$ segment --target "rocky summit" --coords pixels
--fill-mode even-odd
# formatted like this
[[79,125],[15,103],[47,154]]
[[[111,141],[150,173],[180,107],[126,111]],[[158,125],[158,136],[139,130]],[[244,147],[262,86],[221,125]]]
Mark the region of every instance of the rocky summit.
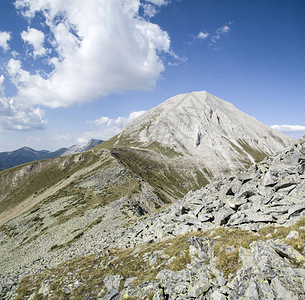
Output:
[[[27,164],[0,172],[0,299],[8,299],[233,299],[305,299],[305,139],[294,142],[239,111],[230,104],[203,92],[174,97],[134,121],[119,135],[85,152]],[[202,150],[206,149],[206,154],[222,151],[220,145],[209,140],[225,139],[225,135],[233,145],[230,165],[236,163],[229,171],[220,158],[220,172],[206,164]],[[236,160],[235,150],[249,160],[244,164]],[[157,132],[164,132],[167,125],[169,138],[162,138]],[[173,117],[179,120],[176,130],[170,122]],[[238,136],[249,145],[243,148],[237,140]],[[199,142],[195,137],[206,129]],[[207,125],[197,130],[200,122]],[[182,126],[188,115],[189,122]],[[263,155],[255,158],[257,151]],[[213,113],[206,115],[212,107]],[[210,123],[203,123],[210,118]]]
[[138,149],[169,149],[177,154],[180,159],[180,163],[188,159],[196,162],[197,167],[201,166],[202,170],[206,169],[208,175],[217,176],[221,175],[225,172],[232,172],[232,170],[239,170],[261,160],[267,155],[271,155],[289,144],[291,139],[258,121],[254,118],[244,113],[228,102],[214,96],[205,91],[178,95],[171,98],[142,115],[133,122],[120,134],[111,140],[114,147],[126,147]]

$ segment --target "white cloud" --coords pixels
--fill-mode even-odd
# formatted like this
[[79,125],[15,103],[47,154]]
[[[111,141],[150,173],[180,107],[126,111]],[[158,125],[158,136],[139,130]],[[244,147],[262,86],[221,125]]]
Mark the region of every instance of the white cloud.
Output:
[[142,115],[146,111],[134,111],[136,112],[131,112],[129,116],[127,117],[119,117],[115,119],[113,119],[104,116],[99,118],[92,122],[88,122],[99,126],[115,127],[119,129],[120,129],[120,131],[124,129],[127,124],[131,121]]
[[[21,65],[21,61],[17,59],[12,58],[8,61],[6,69],[10,77],[11,82],[18,88],[21,89],[31,81],[34,83],[36,79],[39,80],[40,75],[32,75],[27,71],[23,70]],[[20,102],[21,98],[16,101]]]
[[134,111],[136,112],[131,112],[128,117],[109,118],[104,116],[97,119],[93,121],[88,121],[88,123],[90,123],[98,127],[98,129],[97,130],[89,131],[82,133],[82,135],[77,139],[78,143],[84,143],[91,139],[91,138],[95,138],[99,139],[106,140],[121,132],[126,126],[128,123],[137,118],[141,116],[146,111]]
[[9,32],[4,32],[0,31],[0,47],[5,51],[9,50],[9,47],[8,42],[11,38],[11,36]]
[[150,4],[143,4],[142,6],[144,11],[144,15],[149,18],[151,18],[155,15],[156,15],[158,11],[157,11],[156,7]]
[[[4,82],[4,77],[2,74],[0,77],[0,128],[11,130],[21,130],[42,129],[47,122],[44,118],[44,111],[38,107],[29,107],[20,102],[19,102],[14,99],[5,97],[5,90],[3,82]],[[16,66],[14,63],[12,66],[12,72],[16,71],[15,70]]]
[[19,53],[17,51],[13,50],[11,52],[12,57],[15,59],[19,56]]
[[209,35],[209,33],[201,31],[200,31],[197,36],[198,39],[206,39]]
[[183,63],[187,62],[188,58],[186,57],[181,57],[178,55],[172,50],[170,50],[169,53],[169,55],[177,61],[183,62]]
[[[7,101],[0,99],[0,128],[8,130],[25,131],[35,129],[43,129],[47,122],[44,118],[44,111],[37,107],[35,108],[24,108],[20,106],[13,100]],[[1,108],[4,102],[4,112]]]
[[292,138],[296,139],[301,138],[304,136],[305,136],[305,126],[301,125],[289,125],[285,124],[283,125],[273,125],[269,127],[271,127],[276,130],[277,130],[286,134]]
[[216,31],[219,33],[224,34],[229,32],[230,31],[230,27],[226,25],[225,25],[221,27]]
[[3,82],[4,84],[4,76],[2,75],[0,75],[0,97],[3,97],[4,96],[5,88]]
[[[160,74],[164,69],[164,65],[159,56],[160,51],[169,52],[170,46],[170,40],[168,34],[157,25],[149,22],[139,16],[140,0],[113,1],[105,0],[93,0],[89,1],[77,0],[37,0],[33,1],[25,0],[16,0],[15,7],[20,10],[24,16],[30,19],[38,12],[43,14],[52,36],[50,41],[58,55],[51,58],[49,62],[55,68],[50,74],[42,76],[38,72],[31,74],[24,69],[21,63],[16,60],[11,60],[8,66],[13,82],[18,88],[17,98],[32,105],[41,105],[54,108],[59,107],[65,107],[78,103],[85,103],[107,95],[111,93],[117,93],[127,90],[147,90],[153,88]],[[167,1],[149,1],[157,5],[165,4]],[[42,44],[37,43],[36,54],[41,53],[37,47]],[[38,40],[33,38],[32,43]]]
[[154,4],[158,6],[165,5],[167,5],[169,1],[167,0],[146,0],[146,2],[149,2]]
[[44,55],[46,52],[46,50],[43,45],[45,38],[45,36],[43,32],[38,30],[34,28],[30,28],[28,27],[27,31],[23,31],[21,34],[21,36],[24,41],[25,42],[29,43],[34,49],[33,53],[34,57]]
[[305,126],[299,125],[273,125],[271,126],[274,130],[275,129],[279,131],[287,132],[296,131],[305,131]]
[[[227,35],[231,30],[231,29],[228,25],[224,25],[224,26],[218,28],[213,36],[212,35],[211,41],[212,43],[216,43],[219,39],[220,40],[223,35]],[[228,23],[231,24],[232,24],[232,22]]]

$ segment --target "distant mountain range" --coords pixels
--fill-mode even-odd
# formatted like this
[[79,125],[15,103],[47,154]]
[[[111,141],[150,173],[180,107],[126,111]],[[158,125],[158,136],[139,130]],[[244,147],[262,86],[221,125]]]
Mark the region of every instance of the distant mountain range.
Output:
[[31,148],[27,147],[23,147],[17,150],[8,152],[0,152],[0,171],[19,165],[30,162],[46,159],[69,155],[78,153],[86,151],[98,145],[104,141],[97,139],[92,139],[85,144],[81,145],[74,145],[68,148],[61,148],[55,151],[41,150],[35,150]]

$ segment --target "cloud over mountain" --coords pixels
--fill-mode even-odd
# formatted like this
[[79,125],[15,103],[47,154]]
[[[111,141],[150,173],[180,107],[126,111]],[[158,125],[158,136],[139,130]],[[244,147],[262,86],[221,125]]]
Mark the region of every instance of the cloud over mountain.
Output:
[[[45,77],[38,74],[30,75],[18,90],[19,96],[35,104],[51,107],[69,106],[75,103],[84,103],[109,94],[131,89],[145,90],[153,87],[160,73],[164,70],[164,66],[156,51],[168,51],[170,44],[169,36],[159,26],[141,18],[139,14],[140,2],[135,0],[121,1],[102,1],[92,0],[88,2],[77,0],[71,5],[70,1],[35,1],[17,0],[16,7],[22,12],[24,16],[31,20],[38,13],[42,13],[51,32],[53,49],[58,54],[49,59],[49,64],[55,69]],[[19,73],[24,71],[20,68]]]
[[305,135],[305,126],[301,125],[289,125],[285,124],[283,125],[279,125],[275,124],[277,125],[272,125],[271,127],[276,130],[284,133],[293,138],[297,139],[301,137],[301,135]]
[[[160,56],[161,52],[170,52],[170,39],[167,32],[140,15],[142,5],[139,0],[114,1],[98,0],[83,1],[61,0],[54,1],[50,0],[40,1],[16,0],[15,5],[16,9],[29,21],[30,26],[20,33],[23,40],[30,45],[29,52],[34,58],[43,57],[35,70],[28,70],[22,58],[11,58],[6,65],[8,79],[15,85],[17,92],[13,99],[6,99],[3,91],[0,99],[2,106],[6,106],[15,116],[20,112],[16,110],[19,106],[24,111],[36,111],[44,106],[52,108],[63,107],[89,102],[106,96],[112,93],[118,93],[128,90],[149,90],[154,88],[157,79],[165,67]],[[34,21],[38,15],[44,22],[43,26],[44,32],[33,27]],[[8,49],[7,42],[10,38],[1,33],[2,41],[0,45],[4,50]],[[158,6],[166,3],[164,1],[149,1]]]
[[120,116],[116,118],[110,118],[106,116],[103,116],[93,121],[87,121],[96,127],[94,130],[82,133],[81,136],[76,140],[80,143],[83,143],[87,141],[92,137],[101,139],[105,140],[108,139],[122,131],[130,122],[137,118],[141,116],[146,111],[135,111],[130,113],[128,117],[123,116],[123,117]]

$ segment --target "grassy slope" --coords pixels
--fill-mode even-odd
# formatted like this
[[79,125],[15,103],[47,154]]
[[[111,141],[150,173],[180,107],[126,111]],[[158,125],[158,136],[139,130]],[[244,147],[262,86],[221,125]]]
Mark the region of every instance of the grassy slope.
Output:
[[111,139],[96,147],[97,150],[103,149],[107,149],[111,151],[112,155],[116,158],[128,168],[138,175],[159,191],[159,195],[165,202],[183,197],[188,191],[198,189],[206,185],[213,176],[208,170],[199,168],[194,164],[187,164],[183,159],[183,154],[179,153],[172,149],[167,147],[162,147],[162,145],[156,142],[146,145],[134,142],[131,137],[123,135],[116,135]]
[[[121,275],[124,279],[132,277],[137,277],[133,284],[136,286],[146,281],[153,280],[160,270],[167,269],[178,271],[186,268],[191,259],[189,253],[189,245],[188,240],[190,236],[209,237],[214,238],[213,250],[218,269],[223,272],[225,276],[234,275],[242,265],[239,255],[238,247],[250,248],[250,244],[254,241],[261,240],[265,241],[271,238],[280,238],[284,239],[291,230],[295,230],[299,232],[299,238],[284,241],[297,250],[302,251],[305,240],[305,231],[301,229],[305,224],[305,218],[293,225],[288,227],[282,226],[271,226],[265,227],[259,230],[258,235],[241,229],[229,229],[221,227],[207,231],[192,233],[175,237],[175,238],[152,244],[145,244],[138,248],[135,255],[134,249],[110,249],[102,253],[98,256],[92,255],[73,259],[41,273],[24,278],[19,286],[17,299],[23,299],[27,296],[34,294],[40,299],[38,293],[42,282],[49,282],[52,295],[51,299],[65,299],[66,294],[62,291],[63,287],[73,283],[77,280],[83,283],[69,294],[69,299],[82,299],[96,296],[102,289],[106,290],[103,281],[106,275]],[[155,269],[150,266],[147,258],[156,250],[163,250],[163,254],[168,256],[159,257]],[[171,257],[172,259],[170,264],[164,265]],[[227,247],[233,248],[230,252],[226,251]],[[266,234],[271,234],[267,239]],[[120,290],[124,287],[121,283]]]
[[[114,156],[130,169],[148,182],[162,193],[176,199],[183,197],[189,190],[196,190],[206,185],[214,177],[209,171],[193,163],[188,165],[184,155],[175,151],[156,142],[148,144],[137,142],[131,137],[123,133],[115,136],[102,144],[97,146],[96,149],[107,149],[111,151]],[[258,162],[265,158],[267,154],[260,150],[252,148],[248,143],[243,140],[238,140],[238,144],[230,143],[232,147],[239,155],[239,160],[246,168],[253,164],[253,161]],[[223,171],[223,175],[229,174],[230,170],[227,170],[227,173]]]
[[0,214],[15,207],[27,198],[32,195],[38,194],[52,187],[56,184],[65,179],[68,178],[76,172],[82,169],[90,166],[100,160],[100,155],[99,155],[91,151],[85,153],[45,160],[18,166],[11,169],[0,172],[0,193],[2,197],[0,201]]
[[115,148],[111,150],[112,155],[118,159],[122,163],[145,180],[151,185],[158,190],[162,199],[169,198],[177,199],[182,197],[189,191],[198,189],[208,183],[207,174],[204,174],[197,169],[189,169],[179,165],[179,161],[175,160],[176,164],[172,163],[161,155],[155,152],[145,150],[121,148]]

